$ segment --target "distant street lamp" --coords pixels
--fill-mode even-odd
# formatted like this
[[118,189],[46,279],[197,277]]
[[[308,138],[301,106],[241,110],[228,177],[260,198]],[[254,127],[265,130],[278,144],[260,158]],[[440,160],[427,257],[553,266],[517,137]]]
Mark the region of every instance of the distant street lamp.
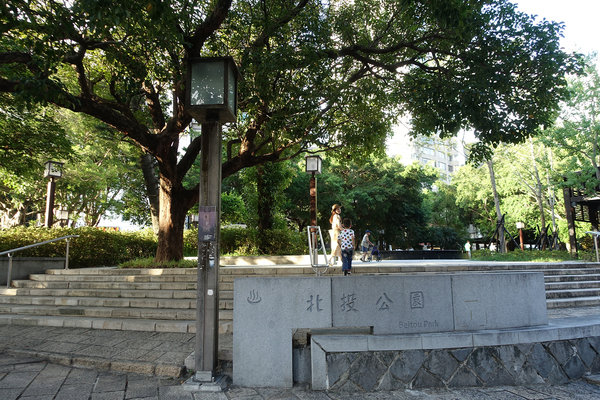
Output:
[[54,198],[55,196],[55,179],[62,177],[62,168],[64,164],[56,161],[46,161],[45,166],[44,177],[50,178],[47,187],[46,207],[45,222],[45,226],[49,228],[52,227],[53,223]]
[[239,73],[232,57],[213,57],[211,58],[191,58],[187,67],[186,94],[185,107],[188,113],[201,124],[201,167],[198,222],[198,243],[197,309],[195,353],[195,374],[192,381],[209,388],[215,381],[215,373],[218,362],[218,311],[219,303],[218,286],[221,178],[221,154],[222,150],[221,123],[235,122],[237,118],[237,82]]
[[310,190],[309,192],[310,198],[310,222],[312,226],[317,226],[317,212],[316,214],[317,196],[316,181],[315,174],[321,174],[322,160],[320,156],[316,155],[310,155],[305,157],[306,164],[305,169],[307,173],[311,174],[309,186]]
[[516,222],[516,228],[519,229],[520,246],[521,250],[524,250],[523,230],[523,229],[525,226],[523,222]]
[[[309,155],[305,157],[305,171],[310,174],[309,192],[310,198],[310,225],[313,227],[317,226],[317,197],[316,174],[321,174],[322,160],[320,156],[316,155]],[[317,242],[318,244],[316,228],[311,228],[311,235],[312,251],[310,256],[312,257],[311,264],[316,266],[318,263]]]

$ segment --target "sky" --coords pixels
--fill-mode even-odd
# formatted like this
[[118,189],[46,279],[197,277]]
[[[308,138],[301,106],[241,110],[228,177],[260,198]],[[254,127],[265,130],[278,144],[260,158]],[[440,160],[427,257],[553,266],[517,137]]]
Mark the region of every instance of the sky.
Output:
[[[563,32],[564,36],[561,40],[561,44],[566,51],[575,51],[587,54],[594,52],[600,55],[600,0],[515,0],[518,10],[526,13],[536,15],[538,19],[545,19],[564,23],[565,27]],[[389,156],[400,155],[402,161],[408,161],[408,155],[405,151],[407,139],[406,133],[409,129],[408,119],[394,128],[394,137],[388,140],[387,147]],[[600,56],[596,61],[600,70]]]

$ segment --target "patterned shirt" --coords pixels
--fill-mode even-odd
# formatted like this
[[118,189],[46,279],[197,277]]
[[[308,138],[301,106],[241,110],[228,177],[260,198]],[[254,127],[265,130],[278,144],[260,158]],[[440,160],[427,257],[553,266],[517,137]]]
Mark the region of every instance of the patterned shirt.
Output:
[[341,244],[341,249],[344,250],[352,249],[354,248],[353,243],[353,238],[355,237],[354,232],[352,229],[345,229],[339,234],[338,239]]

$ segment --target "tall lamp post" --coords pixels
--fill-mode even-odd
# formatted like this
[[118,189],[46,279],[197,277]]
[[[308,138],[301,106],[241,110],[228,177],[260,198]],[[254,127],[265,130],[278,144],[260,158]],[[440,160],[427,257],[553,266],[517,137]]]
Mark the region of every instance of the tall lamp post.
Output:
[[524,250],[523,230],[523,229],[525,226],[523,222],[516,222],[516,227],[519,231],[520,245],[521,250]]
[[[305,171],[310,174],[309,192],[310,196],[310,225],[314,227],[317,226],[317,197],[316,174],[321,174],[322,160],[320,156],[316,155],[309,155],[305,157]],[[311,228],[311,241],[312,245],[311,258],[311,265],[318,265],[318,253],[316,250],[318,241],[317,240],[317,233],[315,228]]]
[[50,178],[47,187],[46,205],[45,222],[45,226],[49,228],[52,227],[53,223],[54,198],[55,196],[55,179],[62,177],[62,168],[64,164],[56,161],[46,161],[45,166],[44,177]]
[[192,380],[199,385],[209,387],[215,382],[215,373],[218,362],[218,307],[219,303],[218,284],[221,183],[221,156],[222,148],[221,127],[223,123],[237,121],[237,87],[238,71],[232,57],[214,57],[210,58],[190,58],[187,70],[186,111],[201,124],[201,172],[199,190],[198,239],[197,311],[195,353],[195,366],[196,372]]

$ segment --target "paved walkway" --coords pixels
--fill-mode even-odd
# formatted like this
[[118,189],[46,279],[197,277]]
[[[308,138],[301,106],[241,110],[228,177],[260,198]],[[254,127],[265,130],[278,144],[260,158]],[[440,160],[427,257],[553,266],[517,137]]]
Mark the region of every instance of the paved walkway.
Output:
[[493,399],[503,400],[518,399],[549,399],[580,400],[600,399],[600,387],[583,381],[557,386],[538,386],[479,388],[406,390],[390,392],[344,394],[311,391],[305,386],[297,386],[291,389],[258,389],[230,387],[224,392],[214,393],[186,391],[181,384],[181,380],[165,379],[132,373],[114,373],[54,364],[34,358],[10,356],[0,352],[0,399],[5,400],[122,400],[126,399],[195,400],[321,400],[355,399],[388,400],[396,399],[417,400],[461,399],[466,400]]
[[[600,386],[586,381],[578,381],[564,385],[511,387],[407,390],[388,392],[347,394],[313,391],[306,385],[299,385],[291,389],[255,389],[230,386],[222,393],[188,392],[181,386],[185,378],[161,378],[140,373],[172,372],[169,368],[177,368],[194,348],[194,336],[189,334],[111,331],[82,329],[2,325],[0,331],[0,400],[111,400],[115,399],[230,400],[265,400],[288,399],[308,400],[369,399],[377,400],[400,399],[600,399]],[[600,306],[584,308],[552,309],[548,311],[550,318],[600,316]],[[224,347],[231,346],[224,337]]]

